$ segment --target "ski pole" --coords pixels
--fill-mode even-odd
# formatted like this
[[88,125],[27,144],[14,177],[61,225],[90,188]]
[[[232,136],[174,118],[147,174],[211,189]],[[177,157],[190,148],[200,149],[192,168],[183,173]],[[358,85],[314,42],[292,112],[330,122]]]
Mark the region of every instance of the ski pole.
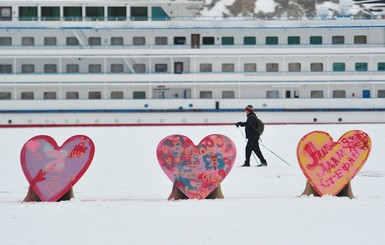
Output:
[[261,145],[266,149],[272,153],[274,155],[287,164],[287,165],[291,166],[289,163],[282,158],[267,147],[261,142],[261,139],[260,141],[260,145]]
[[[262,146],[278,158],[284,162],[288,165],[291,166],[291,164],[290,164],[281,157],[275,153],[263,144],[261,138],[260,141],[260,145]],[[238,126],[238,128],[240,131],[245,141],[247,142],[244,134],[240,128]],[[256,161],[257,161],[257,159],[254,152],[252,150],[252,153]]]
[[[245,140],[246,144],[247,142],[247,140],[242,130],[238,127],[237,127],[242,135],[244,140]],[[257,157],[256,157],[255,153],[251,150],[253,156],[256,162],[258,163]]]

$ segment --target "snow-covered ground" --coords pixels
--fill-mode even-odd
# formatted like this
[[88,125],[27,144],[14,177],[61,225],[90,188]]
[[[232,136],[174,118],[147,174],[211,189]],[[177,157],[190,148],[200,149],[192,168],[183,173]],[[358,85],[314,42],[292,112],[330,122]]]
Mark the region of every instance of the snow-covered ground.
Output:
[[[238,153],[236,165],[243,164],[245,141],[236,126],[194,126],[132,127],[4,128],[0,129],[1,162],[0,167],[0,244],[209,244],[384,244],[385,238],[385,149],[384,124],[338,124],[333,125],[267,125],[263,137],[263,144],[290,163],[290,167],[265,148],[261,148],[269,164],[268,168],[246,168],[234,167],[222,184],[222,190],[225,196],[224,200],[204,200],[166,201],[173,185],[158,165],[155,150],[161,139],[171,134],[183,134],[189,137],[197,144],[206,135],[216,133],[223,134],[231,138],[237,146]],[[71,135],[86,134],[95,142],[96,150],[93,162],[83,177],[74,187],[75,198],[70,201],[55,203],[20,203],[27,191],[28,184],[22,172],[19,159],[21,147],[29,138],[42,134],[51,135],[60,145]],[[315,130],[327,131],[337,140],[344,132],[354,129],[363,130],[371,136],[373,146],[368,161],[352,182],[352,187],[355,199],[332,197],[299,197],[304,188],[306,180],[300,169],[296,159],[297,142],[306,134]]]

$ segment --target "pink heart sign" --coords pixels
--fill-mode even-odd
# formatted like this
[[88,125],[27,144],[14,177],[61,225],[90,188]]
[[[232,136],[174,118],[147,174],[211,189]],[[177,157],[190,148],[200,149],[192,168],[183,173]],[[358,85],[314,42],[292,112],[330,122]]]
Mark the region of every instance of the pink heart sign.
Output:
[[365,163],[369,155],[371,148],[371,140],[368,134],[359,130],[352,130],[342,135],[336,143],[328,133],[320,131],[314,131],[304,136],[299,142],[297,149],[297,157],[300,167],[312,186],[320,196],[327,195],[337,195],[356,175]]
[[224,180],[232,168],[236,158],[236,147],[232,140],[223,135],[217,134],[212,134],[203,138],[197,146],[187,137],[183,135],[170,135],[161,140],[157,148],[157,155],[158,161],[162,169],[168,177],[176,186],[180,190],[190,199],[203,199],[216,189],[220,183]]
[[92,161],[95,149],[94,144],[91,139],[83,135],[75,135],[66,140],[62,146],[58,147],[57,143],[50,136],[44,135],[39,135],[32,138],[25,143],[21,151],[20,159],[23,172],[35,192],[42,201],[56,201],[75,185],[76,182],[81,178],[88,168]]

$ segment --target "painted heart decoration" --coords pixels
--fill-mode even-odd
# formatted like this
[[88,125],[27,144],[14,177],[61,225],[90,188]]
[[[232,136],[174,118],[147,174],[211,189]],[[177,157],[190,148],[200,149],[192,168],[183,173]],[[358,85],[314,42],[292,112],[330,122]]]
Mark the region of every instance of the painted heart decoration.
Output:
[[180,190],[190,199],[203,199],[216,189],[220,183],[224,180],[232,168],[236,158],[236,147],[232,140],[223,135],[217,134],[212,134],[203,138],[197,146],[187,137],[183,135],[170,135],[161,140],[157,147],[157,155],[158,161],[162,169],[168,177],[176,186]]
[[299,142],[297,149],[297,157],[300,167],[310,183],[320,196],[327,195],[337,195],[356,175],[365,163],[369,155],[372,146],[370,136],[366,133],[359,130],[351,130],[342,135],[336,143],[328,133],[320,131],[314,131],[304,136]]
[[35,192],[42,201],[56,201],[75,185],[76,182],[81,178],[88,168],[92,161],[95,149],[94,144],[91,139],[84,135],[75,135],[66,140],[62,146],[58,147],[56,141],[49,136],[45,135],[38,135],[27,141],[22,148],[20,158],[23,172]]

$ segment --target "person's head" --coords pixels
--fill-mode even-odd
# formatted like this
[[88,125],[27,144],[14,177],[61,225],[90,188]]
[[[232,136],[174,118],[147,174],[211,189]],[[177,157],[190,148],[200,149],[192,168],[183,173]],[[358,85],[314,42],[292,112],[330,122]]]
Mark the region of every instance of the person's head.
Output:
[[245,112],[248,114],[253,112],[253,106],[252,105],[248,105],[245,109]]

